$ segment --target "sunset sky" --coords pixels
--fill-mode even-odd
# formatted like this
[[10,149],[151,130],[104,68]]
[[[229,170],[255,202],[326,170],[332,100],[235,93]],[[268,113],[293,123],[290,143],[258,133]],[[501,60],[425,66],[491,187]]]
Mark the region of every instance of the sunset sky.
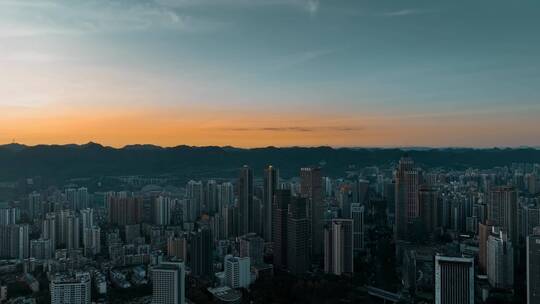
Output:
[[96,142],[113,146],[140,143],[165,145],[230,145],[243,147],[274,146],[472,146],[476,147],[540,145],[540,1],[460,0],[393,0],[116,0],[0,0],[0,143],[52,144]]

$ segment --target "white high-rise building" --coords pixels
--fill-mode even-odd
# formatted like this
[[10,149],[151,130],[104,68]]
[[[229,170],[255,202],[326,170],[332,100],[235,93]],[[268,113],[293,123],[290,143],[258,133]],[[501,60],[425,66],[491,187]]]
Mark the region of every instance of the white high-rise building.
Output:
[[474,258],[438,256],[438,254],[435,258],[435,304],[474,304]]
[[510,241],[506,232],[498,229],[498,227],[494,227],[492,232],[487,241],[487,270],[488,280],[492,287],[498,288],[509,289],[513,287],[514,281],[514,256],[512,242]]
[[227,255],[224,259],[225,283],[228,286],[232,288],[248,288],[251,282],[250,263],[250,257],[234,257],[231,255]]
[[89,304],[91,299],[91,282],[89,273],[85,272],[77,273],[73,275],[56,275],[52,280],[50,286],[51,300],[51,304]]
[[152,269],[152,281],[153,285],[152,304],[185,304],[185,266],[183,262],[164,262]]

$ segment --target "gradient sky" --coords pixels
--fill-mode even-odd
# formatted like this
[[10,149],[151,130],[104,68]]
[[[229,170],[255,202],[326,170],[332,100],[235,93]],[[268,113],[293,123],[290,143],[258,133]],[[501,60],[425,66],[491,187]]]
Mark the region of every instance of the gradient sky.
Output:
[[289,146],[293,145],[372,146],[540,146],[540,1],[458,0],[445,1],[429,0],[327,0],[62,0],[0,0],[0,143],[81,143],[92,141],[114,146],[137,143],[149,143],[170,146],[180,145]]

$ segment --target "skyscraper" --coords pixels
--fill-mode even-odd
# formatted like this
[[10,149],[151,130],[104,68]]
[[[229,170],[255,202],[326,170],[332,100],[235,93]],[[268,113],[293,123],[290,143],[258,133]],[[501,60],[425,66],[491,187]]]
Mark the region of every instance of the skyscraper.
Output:
[[487,273],[489,282],[494,288],[509,289],[513,288],[514,280],[514,260],[513,245],[505,231],[501,230],[497,227],[494,227],[491,234],[488,239],[487,246]]
[[517,223],[518,219],[517,210],[518,209],[517,202],[517,193],[514,187],[507,186],[499,186],[501,187],[496,187],[490,191],[488,214],[488,218],[494,225],[499,227],[508,233],[508,236],[512,243],[518,243],[518,227]]
[[35,191],[28,195],[28,205],[29,217],[32,219],[38,218],[42,216],[42,208],[41,194]]
[[228,182],[224,182],[224,183],[217,185],[217,193],[218,197],[217,198],[218,208],[220,209],[224,207],[230,207],[233,205],[234,201],[234,187],[232,183]]
[[39,239],[35,240],[31,240],[30,245],[30,257],[37,259],[48,259],[52,258],[54,250],[51,240],[47,239]]
[[529,235],[526,239],[526,250],[527,286],[527,303],[540,303],[540,233],[534,233],[534,235]]
[[218,211],[218,201],[217,184],[215,180],[210,180],[206,183],[204,200],[205,204],[205,211],[209,212],[210,215],[212,215]]
[[355,203],[351,205],[351,218],[353,221],[353,245],[354,251],[361,251],[364,247],[364,237],[365,233],[364,220],[365,208],[359,203]]
[[421,222],[424,227],[424,230],[428,233],[433,233],[439,225],[438,220],[438,192],[436,189],[426,186],[422,186],[419,190],[419,201]]
[[16,224],[20,217],[20,210],[17,208],[4,208],[0,209],[0,226],[3,226]]
[[480,222],[478,231],[479,241],[479,265],[480,273],[485,274],[487,273],[487,243],[493,227],[492,223],[489,220],[485,224]]
[[152,292],[152,304],[185,304],[185,266],[183,262],[164,262],[152,269],[152,283],[153,287]]
[[44,220],[43,219],[42,230],[42,237],[43,239],[47,239],[51,241],[51,245],[53,252],[56,248],[57,244],[56,239],[57,235],[56,228],[56,214],[51,212],[52,213],[47,213]]
[[164,196],[160,196],[154,199],[154,222],[156,225],[165,226],[171,224],[171,212],[176,202],[169,197]]
[[354,259],[353,252],[353,219],[333,219],[329,225],[325,228],[324,235],[325,242],[324,243],[325,247],[324,254],[324,268],[325,272],[337,275],[341,275],[343,273],[352,273],[354,268],[353,259]]
[[309,199],[307,209],[307,216],[310,222],[310,235],[309,246],[311,249],[311,253],[313,257],[320,257],[323,253],[323,232],[324,228],[323,221],[324,206],[322,190],[322,177],[320,168],[311,167],[307,168],[301,168],[300,173],[301,182],[300,185],[300,195]]
[[255,221],[253,199],[253,174],[252,169],[247,166],[243,166],[240,171],[240,176],[238,182],[238,196],[239,218],[239,224],[238,231],[241,236],[250,232],[255,232]]
[[418,190],[419,182],[419,171],[414,168],[414,162],[411,157],[405,156],[400,159],[395,175],[395,228],[396,240],[407,240],[410,236],[410,227],[418,216],[420,211],[419,204]]
[[301,274],[307,272],[310,267],[308,240],[309,230],[309,222],[306,215],[306,203],[307,199],[302,197],[294,197],[291,202],[288,209],[287,230],[287,267],[290,272],[294,274]]
[[259,265],[263,264],[264,248],[264,240],[259,236],[253,233],[251,233],[241,237],[239,243],[239,249],[240,257],[249,257],[252,265]]
[[142,198],[134,197],[115,196],[109,198],[107,202],[107,209],[110,223],[112,224],[124,226],[125,225],[137,224],[141,223],[143,216],[143,202]]
[[192,242],[190,247],[191,251],[190,257],[191,261],[191,268],[193,275],[201,277],[206,278],[210,277],[213,273],[213,263],[212,259],[213,255],[213,240],[212,235],[210,229],[204,227],[193,233],[191,238],[191,242]]
[[29,226],[26,224],[18,224],[14,225],[0,226],[0,258],[9,258],[22,260],[29,256]]
[[186,212],[188,215],[188,221],[193,222],[200,216],[202,206],[204,198],[203,185],[201,181],[196,181],[190,180],[187,184],[186,188],[187,208]]
[[273,229],[272,231],[273,235],[272,239],[273,243],[273,261],[275,269],[285,269],[287,266],[287,227],[288,207],[291,201],[291,191],[287,189],[280,189],[282,190],[277,190],[274,196],[273,209]]
[[435,304],[473,304],[475,295],[474,292],[474,258],[458,257],[452,257],[436,255],[435,258]]
[[263,235],[264,239],[268,242],[272,242],[272,209],[273,199],[275,192],[278,188],[279,184],[279,170],[273,166],[269,166],[264,170],[264,174],[263,203],[263,213],[264,217],[263,226]]
[[99,226],[95,226],[88,228],[83,229],[83,244],[85,255],[92,256],[101,253],[101,231]]

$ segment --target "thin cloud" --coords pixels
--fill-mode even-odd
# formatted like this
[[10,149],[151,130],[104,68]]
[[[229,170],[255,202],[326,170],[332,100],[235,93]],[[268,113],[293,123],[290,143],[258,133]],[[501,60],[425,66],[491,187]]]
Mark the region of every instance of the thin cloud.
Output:
[[252,128],[246,127],[232,128],[228,128],[225,130],[240,132],[254,131],[273,132],[313,132],[328,131],[349,132],[360,131],[365,129],[363,127],[351,126],[336,126],[314,127],[291,126],[289,127],[256,127]]
[[403,10],[392,11],[381,14],[381,16],[390,17],[410,16],[411,15],[418,15],[436,12],[434,10],[422,9],[401,9]]
[[[102,0],[85,2],[67,1],[41,1],[30,4],[23,1],[0,2],[0,38],[21,37],[45,35],[77,35],[89,33],[127,31],[141,31],[153,29],[175,30],[188,32],[220,28],[224,25],[214,21],[183,14],[172,8],[152,2],[113,2]],[[20,15],[25,14],[23,19]]]

